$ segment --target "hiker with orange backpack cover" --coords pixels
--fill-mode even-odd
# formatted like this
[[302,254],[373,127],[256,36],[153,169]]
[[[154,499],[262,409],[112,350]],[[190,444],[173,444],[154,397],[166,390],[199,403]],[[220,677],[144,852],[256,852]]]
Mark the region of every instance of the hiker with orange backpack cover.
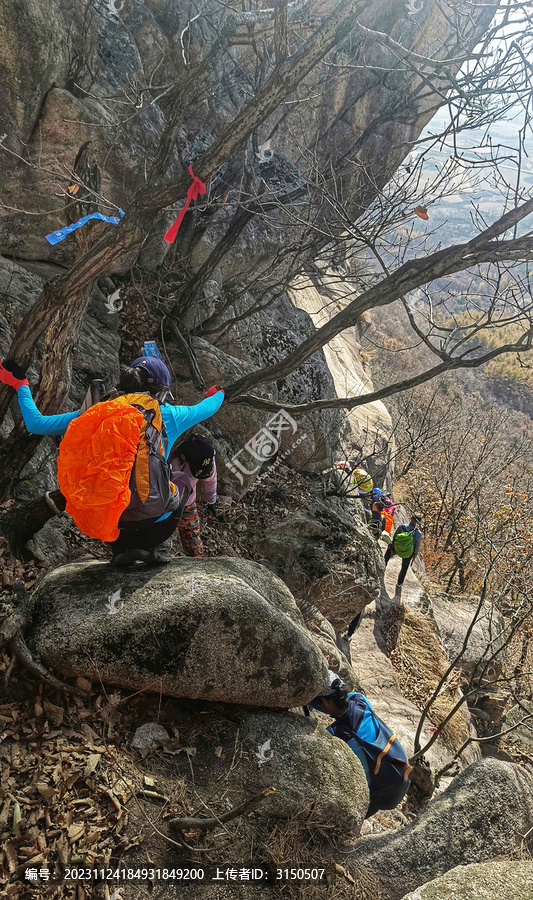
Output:
[[[157,502],[152,486],[147,480],[147,466],[154,454],[143,443],[144,458],[139,460],[136,452],[139,435],[153,431],[151,421],[161,419],[158,453],[165,460],[170,449],[183,432],[214,414],[221,407],[225,393],[216,385],[209,389],[204,400],[194,406],[175,406],[165,402],[170,393],[171,375],[165,363],[156,357],[140,357],[122,374],[118,389],[123,394],[108,402],[122,408],[132,422],[124,428],[124,421],[115,408],[107,432],[107,450],[111,463],[116,464],[112,449],[118,439],[124,447],[129,441],[130,475],[123,460],[117,462],[124,468],[117,479],[115,470],[107,470],[109,486],[109,498],[101,497],[101,512],[105,513],[108,505],[115,501],[116,495],[120,495],[114,514],[122,507],[123,513],[118,518],[117,527],[108,528],[113,522],[105,523],[110,536],[103,538],[109,545],[113,555],[112,565],[129,565],[137,561],[158,565],[167,560],[155,549],[174,533],[178,523],[176,516],[179,510],[180,492],[161,477],[160,482],[168,492],[168,499],[161,506],[167,506],[159,515],[145,518],[142,501],[135,497],[137,509],[128,510],[132,487],[135,496],[135,481],[139,482],[139,473],[134,477],[135,469],[140,469],[149,503]],[[49,416],[42,416],[33,400],[25,372],[12,360],[0,361],[0,382],[14,387],[26,427],[30,433],[59,436],[66,432],[71,422],[81,418],[79,411]],[[127,401],[128,392],[139,401],[135,407]],[[106,433],[104,423],[100,423],[102,427],[100,437],[100,445]],[[77,446],[82,452],[86,445],[81,440]],[[66,465],[63,472],[68,480],[69,469]],[[90,414],[96,407],[91,407],[84,415]],[[69,501],[67,496],[65,503],[69,512]],[[183,483],[184,491],[190,489]]]

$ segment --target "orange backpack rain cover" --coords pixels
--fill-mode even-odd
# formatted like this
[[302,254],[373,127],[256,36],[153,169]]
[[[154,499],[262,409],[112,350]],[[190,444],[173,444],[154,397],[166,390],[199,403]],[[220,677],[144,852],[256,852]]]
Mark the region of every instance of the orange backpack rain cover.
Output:
[[119,397],[113,400],[99,403],[89,409],[80,417],[71,421],[60,445],[57,476],[60,489],[67,500],[66,510],[83,534],[108,542],[116,540],[119,535],[118,521],[129,503],[131,495],[129,487],[130,477],[135,460],[144,419],[141,411],[132,407],[126,397]]
[[385,510],[384,509],[381,513],[384,518],[386,522],[384,529],[385,533],[391,534],[393,526],[393,515]]

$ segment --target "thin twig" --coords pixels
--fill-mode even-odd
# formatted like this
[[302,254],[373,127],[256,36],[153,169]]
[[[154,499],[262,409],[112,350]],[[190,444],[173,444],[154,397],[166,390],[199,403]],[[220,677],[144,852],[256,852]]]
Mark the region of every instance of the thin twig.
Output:
[[263,790],[248,800],[226,813],[222,814],[218,817],[206,818],[200,818],[186,817],[170,819],[168,824],[173,828],[180,831],[191,830],[211,830],[222,824],[240,816],[257,806],[266,798],[276,793],[276,789],[272,786]]

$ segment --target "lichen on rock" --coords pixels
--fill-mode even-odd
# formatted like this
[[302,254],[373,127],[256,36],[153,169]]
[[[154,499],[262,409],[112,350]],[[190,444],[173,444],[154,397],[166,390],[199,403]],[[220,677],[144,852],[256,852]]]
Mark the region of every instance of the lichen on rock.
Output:
[[127,573],[112,569],[106,562],[93,562],[67,565],[54,570],[40,583],[33,598],[33,622],[28,642],[47,666],[64,676],[80,676],[137,690],[160,691],[178,697],[198,698],[259,706],[290,708],[307,702],[315,696],[327,680],[327,667],[323,656],[304,626],[289,589],[265,567],[240,559],[214,558],[201,560],[180,559],[159,570],[139,568]]

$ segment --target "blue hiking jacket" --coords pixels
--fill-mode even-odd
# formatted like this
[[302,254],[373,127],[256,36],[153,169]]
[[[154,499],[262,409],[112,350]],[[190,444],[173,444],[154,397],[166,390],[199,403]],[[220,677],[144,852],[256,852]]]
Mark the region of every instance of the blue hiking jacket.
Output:
[[[172,446],[179,436],[190,428],[215,414],[221,406],[224,399],[224,394],[221,390],[193,406],[170,405],[166,403],[160,406],[167,437],[167,444],[165,448],[165,455],[167,458]],[[26,384],[17,389],[17,397],[25,425],[29,433],[41,435],[56,436],[63,435],[71,421],[79,416],[79,411],[47,416],[40,413],[35,404],[30,389]]]
[[[187,406],[164,404],[160,406],[162,417],[166,431],[166,442],[163,441],[165,455],[167,459],[173,445],[179,436],[193,426],[215,414],[221,406],[224,399],[224,394],[221,390],[193,406]],[[17,389],[17,397],[24,422],[29,433],[47,436],[59,436],[63,435],[71,421],[79,416],[79,411],[47,416],[41,414],[34,402],[29,386],[23,385]],[[173,513],[168,512],[161,516],[157,521],[162,521]]]

